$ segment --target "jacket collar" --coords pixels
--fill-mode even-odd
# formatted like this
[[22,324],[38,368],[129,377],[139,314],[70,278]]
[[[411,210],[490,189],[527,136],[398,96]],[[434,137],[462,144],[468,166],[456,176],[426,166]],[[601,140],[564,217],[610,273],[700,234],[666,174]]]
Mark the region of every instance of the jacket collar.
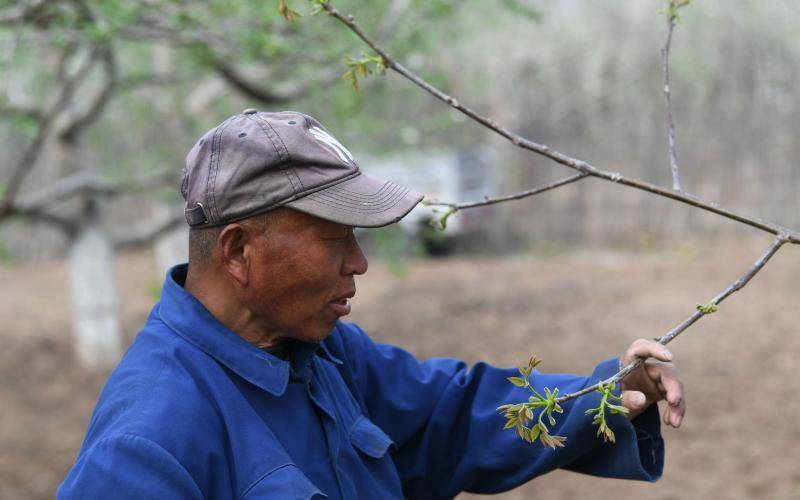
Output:
[[[158,309],[159,318],[176,333],[251,383],[276,396],[283,395],[290,377],[290,363],[254,346],[223,325],[193,296],[183,288],[188,270],[188,263],[183,263],[170,268],[163,285],[161,299]],[[324,343],[314,344],[296,341],[292,352],[298,354],[305,360],[316,354],[336,364],[342,364],[341,360],[332,355]]]

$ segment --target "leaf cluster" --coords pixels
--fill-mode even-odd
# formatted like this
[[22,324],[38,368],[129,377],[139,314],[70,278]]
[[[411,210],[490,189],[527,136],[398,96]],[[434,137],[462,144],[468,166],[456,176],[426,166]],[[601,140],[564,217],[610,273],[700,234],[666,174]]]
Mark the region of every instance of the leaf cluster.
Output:
[[615,442],[615,434],[606,421],[606,413],[617,414],[628,414],[628,409],[621,405],[612,402],[621,402],[621,397],[614,394],[613,392],[616,387],[616,382],[611,382],[607,384],[600,384],[596,390],[602,394],[600,403],[598,407],[589,409],[585,413],[589,415],[595,413],[592,423],[598,426],[597,437],[602,435],[604,442]]
[[532,356],[526,366],[518,367],[521,377],[508,377],[509,382],[518,387],[529,389],[532,394],[526,402],[514,404],[505,404],[496,409],[502,411],[507,421],[503,429],[514,429],[520,438],[530,443],[539,440],[543,446],[552,448],[563,447],[567,437],[551,434],[548,425],[553,426],[557,423],[553,413],[563,413],[563,409],[557,401],[558,389],[552,391],[548,388],[544,388],[545,395],[540,394],[536,389],[532,387],[529,381],[533,369],[542,361],[534,356]]
[[279,12],[287,21],[292,22],[296,21],[300,17],[303,15],[292,9],[287,5],[286,0],[279,0],[279,4],[278,8]]
[[[454,205],[445,211],[442,215],[437,218],[430,221],[430,225],[436,229],[441,231],[445,231],[447,226],[447,222],[450,217],[455,214],[459,210]],[[434,212],[437,213],[438,211],[434,209]]]
[[342,76],[343,79],[349,82],[355,91],[359,93],[359,78],[366,77],[373,74],[384,75],[388,66],[387,61],[380,56],[373,56],[362,53],[359,58],[353,58],[347,55],[344,61],[346,66],[349,68]]
[[715,313],[718,309],[718,305],[712,301],[705,304],[697,304],[696,309],[700,312],[705,315]]
[[[286,0],[279,0],[278,11],[284,19],[292,23],[302,16],[301,13],[290,8],[286,2]],[[328,0],[309,0],[313,4],[313,8],[310,14],[313,16],[319,13],[323,10],[323,5],[327,3]]]
[[670,22],[674,24],[681,24],[681,19],[679,11],[682,8],[690,4],[692,0],[668,0],[667,4],[664,8],[659,11],[659,13],[666,15]]

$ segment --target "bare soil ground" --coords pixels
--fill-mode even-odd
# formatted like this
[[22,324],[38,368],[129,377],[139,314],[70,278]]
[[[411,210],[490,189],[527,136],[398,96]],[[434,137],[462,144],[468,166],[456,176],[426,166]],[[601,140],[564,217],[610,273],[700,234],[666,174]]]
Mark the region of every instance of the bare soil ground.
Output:
[[[698,302],[705,302],[736,279],[770,243],[768,238],[743,243],[694,244],[657,252],[589,251],[492,259],[461,258],[413,263],[399,276],[376,263],[360,281],[352,318],[378,340],[399,344],[423,358],[434,356],[458,357],[472,363],[481,359],[499,365],[521,364],[533,353],[545,359],[544,371],[588,373],[598,361],[617,355],[635,338],[657,336],[688,316]],[[655,484],[600,479],[558,471],[498,498],[688,499],[800,498],[800,388],[797,383],[800,346],[800,252],[795,246],[783,249],[753,282],[671,345],[686,384],[690,412],[679,432],[665,427],[667,454],[664,478]],[[0,499],[50,499],[75,457],[92,410],[107,373],[91,373],[79,367],[70,350],[68,300],[65,294],[66,271],[62,263],[0,269]],[[161,281],[147,253],[125,254],[118,261],[118,280],[122,294],[123,327],[130,343],[154,302],[153,288]]]

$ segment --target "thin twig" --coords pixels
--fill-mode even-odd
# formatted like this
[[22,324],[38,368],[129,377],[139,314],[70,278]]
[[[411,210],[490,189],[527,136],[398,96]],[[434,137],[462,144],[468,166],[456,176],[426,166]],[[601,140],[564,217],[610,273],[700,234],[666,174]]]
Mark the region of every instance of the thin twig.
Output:
[[[754,264],[736,281],[716,296],[708,303],[717,306],[728,297],[745,286],[765,265],[768,260],[789,240],[786,235],[780,234]],[[639,358],[624,367],[614,375],[602,381],[575,392],[557,398],[557,402],[561,403],[595,391],[602,385],[606,385],[620,381],[646,360]],[[656,339],[661,345],[666,345],[708,313],[703,311],[703,307],[699,307],[692,315],[667,333]]]
[[678,192],[662,188],[646,182],[624,177],[619,173],[602,170],[582,160],[576,159],[542,144],[527,139],[499,125],[494,121],[461,104],[459,101],[438,89],[393,59],[360,30],[352,16],[342,14],[328,1],[319,3],[327,13],[344,24],[385,61],[385,66],[392,69],[437,98],[465,114],[477,122],[511,141],[515,145],[549,158],[558,163],[588,175],[649,192],[681,202],[725,217],[775,235],[784,235],[789,243],[800,244],[800,233],[754,217],[742,215],[720,207],[715,203],[710,202]]
[[668,132],[668,142],[670,165],[673,183],[673,189],[676,191],[682,191],[679,176],[679,170],[676,151],[675,130],[672,112],[670,83],[669,72],[669,55],[673,31],[676,24],[675,14],[671,11],[667,15],[668,32],[665,44],[661,51],[662,57],[662,64],[664,85],[663,89],[665,98],[665,102]]
[[532,196],[566,185],[576,182],[588,176],[588,174],[580,173],[556,182],[543,186],[527,190],[510,195],[495,197],[486,197],[483,201],[479,201],[460,203],[429,201],[423,201],[424,204],[430,206],[445,206],[455,210],[467,209],[495,204],[508,201],[516,200]]

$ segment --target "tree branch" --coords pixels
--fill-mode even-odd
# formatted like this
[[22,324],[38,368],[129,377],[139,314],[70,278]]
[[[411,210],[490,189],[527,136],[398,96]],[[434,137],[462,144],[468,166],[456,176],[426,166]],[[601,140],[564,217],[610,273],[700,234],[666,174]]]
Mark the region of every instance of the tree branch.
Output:
[[66,143],[75,143],[82,132],[100,117],[113,96],[117,83],[117,68],[113,50],[109,45],[104,45],[101,49],[100,57],[104,70],[106,80],[103,86],[94,98],[85,112],[76,118],[62,129],[58,135],[59,140]]
[[[17,164],[13,169],[9,180],[0,202],[0,219],[4,218],[11,212],[15,197],[25,177],[30,171],[41,153],[47,138],[56,119],[64,110],[72,98],[77,86],[86,78],[96,61],[97,55],[96,51],[92,51],[88,58],[72,77],[67,78],[61,86],[57,97],[53,105],[48,112],[44,114],[39,122],[39,126],[36,135]],[[65,52],[64,57],[69,57]]]
[[668,142],[670,166],[673,183],[673,189],[676,191],[681,191],[681,186],[679,178],[679,170],[676,151],[675,140],[675,130],[672,112],[670,83],[669,72],[669,55],[671,42],[674,28],[676,24],[676,15],[671,8],[667,14],[668,33],[665,44],[661,51],[663,76],[664,85],[663,89],[664,93],[668,133]]
[[283,97],[279,96],[272,92],[249,81],[234,67],[219,59],[212,60],[212,66],[220,76],[228,82],[233,87],[240,92],[249,97],[256,100],[265,105],[271,105],[285,101]]
[[175,172],[162,172],[135,177],[129,180],[110,181],[88,172],[81,172],[64,179],[48,187],[29,194],[15,204],[15,208],[19,210],[41,210],[54,203],[82,195],[95,195],[112,197],[127,193],[159,187],[170,182],[177,182]]
[[360,30],[351,15],[345,16],[336,9],[329,0],[319,3],[328,14],[341,22],[346,26],[384,60],[386,66],[392,69],[435,97],[448,104],[484,126],[511,141],[514,145],[541,155],[567,167],[588,175],[649,192],[681,202],[725,217],[775,235],[785,235],[789,243],[800,244],[800,233],[782,227],[776,224],[763,221],[757,218],[743,215],[720,207],[715,203],[705,201],[695,197],[662,188],[646,182],[624,177],[619,173],[602,170],[585,161],[573,158],[550,147],[527,139],[499,125],[492,120],[463,105],[453,98],[432,85],[393,59]]
[[424,201],[423,204],[430,206],[443,206],[448,207],[453,210],[458,210],[490,205],[508,201],[516,200],[532,196],[566,185],[573,183],[587,177],[588,174],[580,173],[556,182],[543,186],[527,190],[517,193],[511,195],[495,197],[487,197],[482,201],[459,203],[431,201]]
[[0,103],[0,117],[25,117],[33,120],[40,121],[43,117],[43,113],[41,109],[15,105],[8,103]]
[[268,106],[296,99],[304,96],[314,87],[328,84],[335,80],[339,77],[338,72],[332,69],[328,71],[321,71],[319,79],[312,82],[297,84],[281,91],[276,86],[275,90],[270,90],[250,80],[231,64],[219,58],[214,58],[211,63],[217,74],[227,81],[234,88],[246,96]]
[[35,18],[40,13],[42,9],[51,0],[34,0],[32,2],[18,6],[0,14],[0,25],[8,25],[28,21]]
[[156,74],[136,74],[118,78],[118,82],[117,87],[120,92],[132,90],[145,87],[153,87],[171,85],[179,82],[180,78],[172,75]]
[[[705,305],[699,305],[697,309],[692,315],[670,331],[655,340],[665,346],[702,317],[714,311],[719,304],[731,295],[744,287],[765,265],[769,260],[788,240],[787,234],[779,234],[770,246],[750,268],[737,280]],[[614,375],[605,380],[576,392],[567,394],[556,399],[559,404],[597,390],[601,385],[605,386],[620,381],[645,361],[644,359],[639,359],[627,365]]]
[[153,239],[158,237],[185,223],[185,219],[182,213],[178,214],[173,214],[165,220],[155,221],[151,221],[148,227],[122,239],[115,240],[113,244],[116,250],[123,249],[137,248],[147,245],[153,241]]
[[15,216],[19,216],[33,221],[46,223],[60,230],[70,238],[77,234],[77,224],[71,220],[61,217],[45,211],[40,207],[27,207],[11,206],[5,218]]

